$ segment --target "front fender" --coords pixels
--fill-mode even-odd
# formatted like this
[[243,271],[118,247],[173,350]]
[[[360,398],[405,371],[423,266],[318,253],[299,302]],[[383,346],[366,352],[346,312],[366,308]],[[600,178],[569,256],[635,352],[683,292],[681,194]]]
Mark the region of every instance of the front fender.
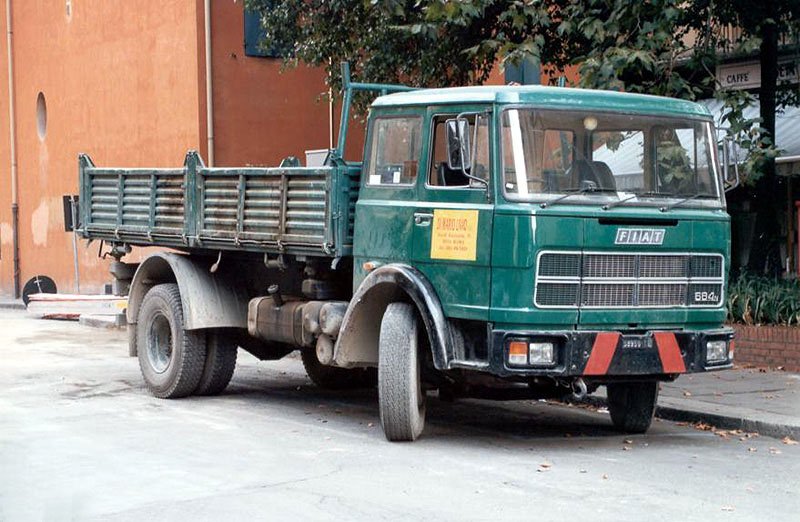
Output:
[[173,282],[177,283],[180,291],[184,318],[185,329],[190,330],[209,328],[247,328],[247,294],[236,281],[210,273],[206,259],[167,252],[159,252],[153,254],[141,263],[132,280],[127,309],[127,318],[129,323],[136,323],[141,302],[148,290],[157,284]]
[[378,344],[381,320],[388,304],[392,302],[409,299],[416,305],[428,335],[434,366],[440,370],[447,369],[453,357],[453,344],[447,320],[438,297],[433,287],[423,274],[411,266],[399,264],[392,264],[377,268],[366,277],[356,291],[344,316],[341,329],[334,350],[334,361],[337,366],[346,367],[377,365],[378,359]]

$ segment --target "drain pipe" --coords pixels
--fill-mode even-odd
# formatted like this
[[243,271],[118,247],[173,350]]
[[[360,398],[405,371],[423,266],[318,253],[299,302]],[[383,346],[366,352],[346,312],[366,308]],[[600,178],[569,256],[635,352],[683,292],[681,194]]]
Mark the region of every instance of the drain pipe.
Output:
[[13,276],[14,298],[18,299],[20,295],[20,268],[19,245],[19,219],[16,138],[15,96],[13,62],[12,0],[6,0],[6,7],[8,79],[10,156],[11,192],[11,198],[13,257]]
[[212,68],[211,29],[211,0],[204,0],[205,61],[206,83],[206,108],[207,130],[207,157],[209,167],[215,166],[214,153],[214,135],[213,112],[213,91]]

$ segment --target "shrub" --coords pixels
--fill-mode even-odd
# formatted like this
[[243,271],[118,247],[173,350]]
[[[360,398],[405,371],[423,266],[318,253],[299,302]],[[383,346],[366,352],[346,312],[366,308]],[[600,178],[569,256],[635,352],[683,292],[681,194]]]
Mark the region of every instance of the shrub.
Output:
[[797,279],[778,279],[744,273],[729,282],[727,297],[728,321],[749,324],[761,324],[796,325],[800,324],[800,284]]

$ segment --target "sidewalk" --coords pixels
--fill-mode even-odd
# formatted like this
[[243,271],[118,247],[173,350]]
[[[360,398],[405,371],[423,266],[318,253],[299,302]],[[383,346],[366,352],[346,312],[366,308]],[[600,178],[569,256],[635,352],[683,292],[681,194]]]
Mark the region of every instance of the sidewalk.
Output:
[[[735,369],[725,371],[683,375],[674,382],[662,384],[656,416],[668,420],[704,423],[721,429],[739,429],[777,438],[789,437],[800,441],[800,374],[772,370],[746,369]],[[596,404],[605,404],[605,389],[601,388],[589,400]]]
[[4,296],[0,296],[0,309],[8,309],[25,310],[26,308],[24,304],[20,298],[16,300],[10,297]]

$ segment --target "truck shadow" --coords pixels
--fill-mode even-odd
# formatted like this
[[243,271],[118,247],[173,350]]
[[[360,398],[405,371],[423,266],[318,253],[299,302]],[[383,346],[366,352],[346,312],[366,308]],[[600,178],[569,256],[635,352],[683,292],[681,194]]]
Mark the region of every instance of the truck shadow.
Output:
[[[447,402],[429,394],[427,405],[427,422],[424,439],[457,440],[461,443],[471,440],[478,445],[484,445],[489,438],[495,445],[499,437],[508,443],[536,440],[559,440],[580,439],[580,443],[587,443],[630,438],[614,429],[608,415],[591,409],[558,403],[535,401],[494,401],[466,399]],[[373,428],[371,435],[382,438],[378,409],[377,389],[333,391],[318,388],[302,377],[293,375],[281,378],[280,382],[270,379],[235,379],[219,400],[239,400],[256,410],[267,403],[310,416],[310,422],[321,422],[344,429],[366,426]],[[693,439],[694,433],[681,434],[667,428],[669,423],[654,422],[647,435],[634,436],[638,439],[659,438],[663,443],[665,435],[672,444],[685,444]]]

